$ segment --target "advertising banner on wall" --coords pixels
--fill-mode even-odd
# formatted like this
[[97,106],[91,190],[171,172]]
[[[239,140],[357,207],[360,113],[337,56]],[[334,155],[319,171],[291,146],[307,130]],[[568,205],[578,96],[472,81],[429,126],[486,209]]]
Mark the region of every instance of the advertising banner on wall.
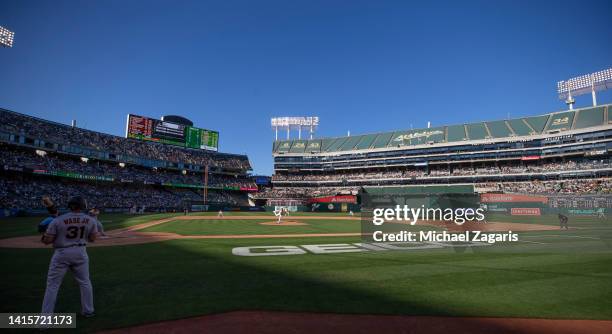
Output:
[[352,195],[338,195],[336,196],[328,196],[324,197],[312,198],[309,201],[309,203],[354,203],[358,202],[356,196]]
[[537,202],[545,204],[548,203],[548,197],[544,196],[536,196],[526,195],[510,194],[488,193],[484,193],[486,194],[481,194],[481,203],[514,203]]
[[520,216],[540,216],[541,212],[540,208],[511,208],[511,215]]

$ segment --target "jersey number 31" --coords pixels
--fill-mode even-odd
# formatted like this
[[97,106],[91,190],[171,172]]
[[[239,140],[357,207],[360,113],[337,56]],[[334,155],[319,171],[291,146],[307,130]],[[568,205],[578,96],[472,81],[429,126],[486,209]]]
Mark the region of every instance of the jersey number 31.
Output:
[[68,239],[72,239],[77,238],[77,235],[81,240],[84,236],[85,228],[85,226],[78,227],[76,226],[71,226],[67,228],[67,232],[66,236]]

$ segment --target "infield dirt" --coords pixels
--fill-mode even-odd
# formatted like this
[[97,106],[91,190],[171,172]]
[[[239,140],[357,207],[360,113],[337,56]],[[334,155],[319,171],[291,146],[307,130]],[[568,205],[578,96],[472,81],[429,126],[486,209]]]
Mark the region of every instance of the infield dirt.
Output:
[[423,316],[361,315],[343,314],[257,311],[237,311],[169,321],[158,322],[103,332],[108,334],[113,333],[151,334],[156,333],[193,333],[198,332],[221,333],[359,333],[367,334],[376,333],[428,333],[432,334],[469,333],[475,334],[488,333],[503,334],[512,333],[572,334],[585,333],[597,334],[610,333],[612,321],[509,318],[447,317]]

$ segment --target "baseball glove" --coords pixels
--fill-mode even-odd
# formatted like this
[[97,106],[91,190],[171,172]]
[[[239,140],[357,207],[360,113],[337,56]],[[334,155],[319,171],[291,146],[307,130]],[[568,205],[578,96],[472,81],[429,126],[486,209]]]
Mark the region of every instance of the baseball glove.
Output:
[[37,227],[39,233],[44,234],[46,231],[48,226],[58,214],[58,211],[56,206],[52,199],[48,196],[43,196],[42,198],[42,202],[43,204],[46,208],[47,209],[50,216],[46,218],[39,223]]
[[47,209],[50,215],[57,215],[58,211],[56,206],[52,199],[48,196],[43,196],[42,198],[42,202],[43,204]]

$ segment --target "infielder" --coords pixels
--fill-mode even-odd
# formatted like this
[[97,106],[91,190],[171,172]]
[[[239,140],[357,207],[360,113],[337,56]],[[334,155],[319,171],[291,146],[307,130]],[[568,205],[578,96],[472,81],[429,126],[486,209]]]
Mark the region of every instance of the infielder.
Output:
[[218,213],[217,217],[219,218],[223,218],[224,216],[224,214],[222,210],[221,209]]
[[42,314],[53,314],[58,291],[68,268],[73,274],[80,287],[81,303],[81,312],[84,317],[94,317],[93,290],[89,275],[89,261],[86,249],[87,241],[94,242],[97,234],[97,220],[84,213],[86,209],[86,202],[81,196],[71,198],[68,204],[70,212],[55,218],[49,225],[42,239],[44,244],[53,244],[54,252],[49,267],[47,278],[47,284],[42,307]]
[[567,231],[569,229],[568,226],[568,217],[560,213],[559,212],[558,217],[560,224],[560,229],[564,229],[564,227]]

